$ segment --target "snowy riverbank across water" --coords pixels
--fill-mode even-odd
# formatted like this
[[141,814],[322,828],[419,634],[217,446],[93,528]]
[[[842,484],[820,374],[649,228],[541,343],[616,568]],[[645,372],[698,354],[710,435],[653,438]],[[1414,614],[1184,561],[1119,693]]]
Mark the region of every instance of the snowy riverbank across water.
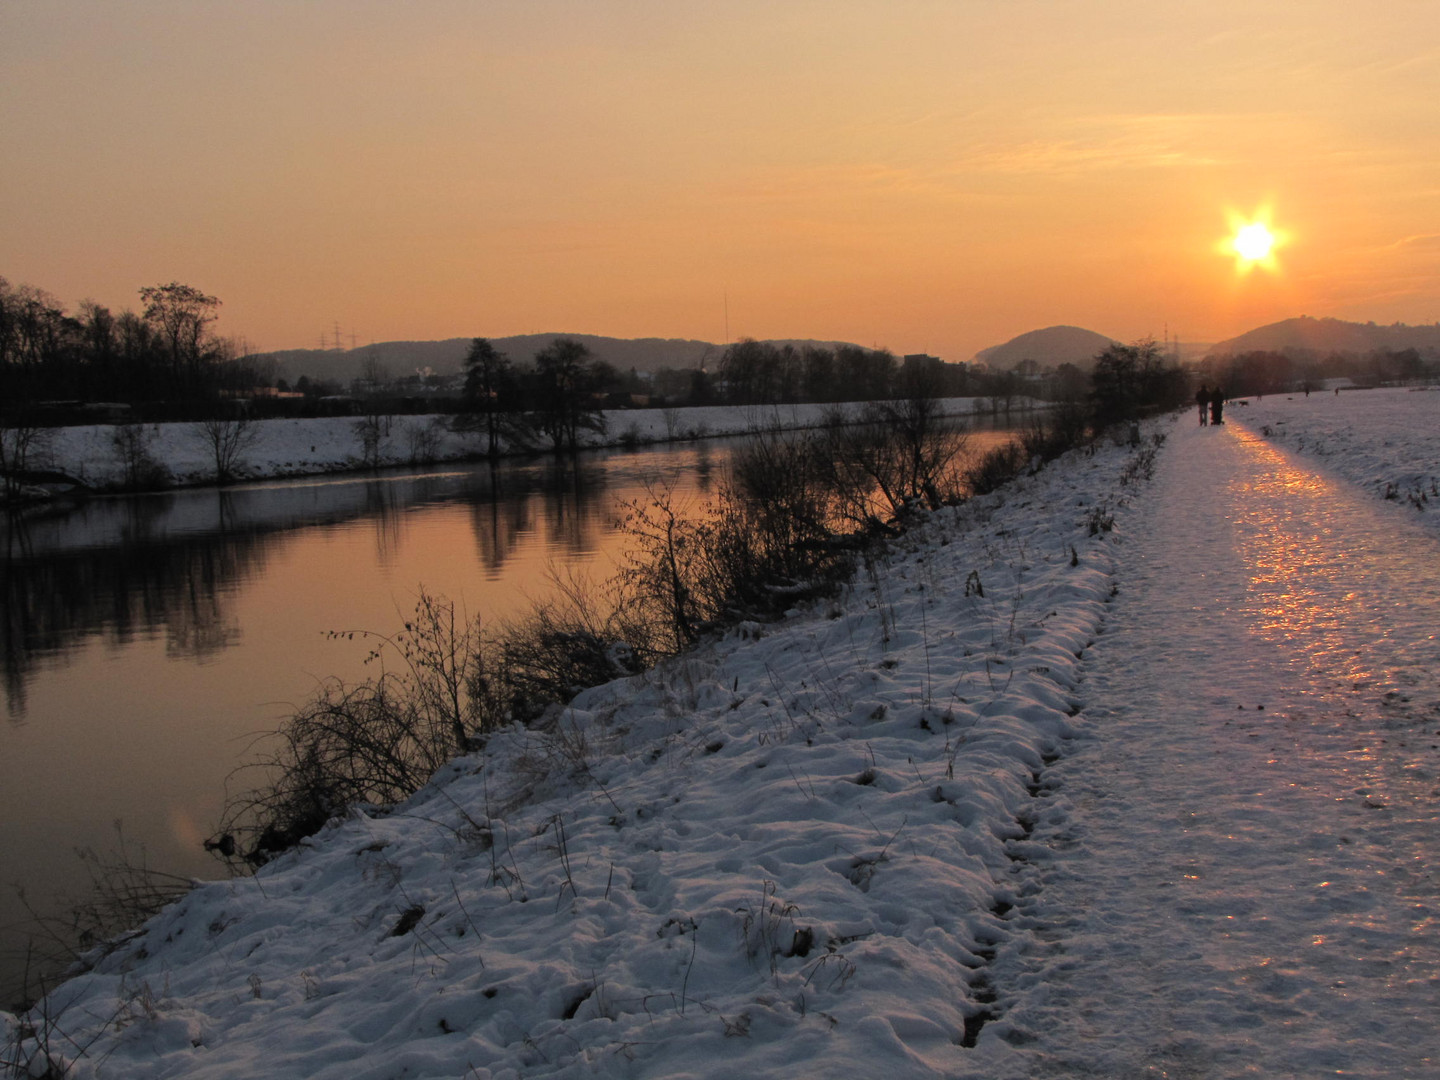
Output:
[[[361,418],[349,417],[259,420],[251,424],[249,442],[236,456],[233,478],[246,480],[312,475],[429,462],[472,460],[483,454],[486,443],[482,433],[452,431],[452,416],[399,415],[377,418],[374,450],[367,461]],[[581,432],[586,447],[638,445],[743,433],[765,427],[801,428],[818,426],[833,409],[857,418],[864,406],[862,402],[837,405],[721,406],[606,411],[604,433]],[[50,429],[38,444],[38,464],[76,479],[93,488],[114,488],[123,485],[126,467],[114,444],[116,425],[90,425]],[[192,423],[141,424],[145,452],[164,470],[169,485],[186,486],[214,483],[216,471],[214,449],[199,425]],[[993,420],[988,399],[954,398],[941,402],[946,413],[960,419]],[[1029,398],[1012,402],[1012,412],[1036,407]]]

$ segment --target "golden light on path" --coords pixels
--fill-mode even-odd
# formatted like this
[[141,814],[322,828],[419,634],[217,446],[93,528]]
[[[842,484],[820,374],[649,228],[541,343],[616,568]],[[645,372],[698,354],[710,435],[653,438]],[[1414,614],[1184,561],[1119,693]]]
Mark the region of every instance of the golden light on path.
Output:
[[1286,240],[1286,235],[1272,226],[1268,209],[1263,209],[1249,218],[1233,213],[1228,216],[1232,234],[1219,245],[1220,252],[1235,257],[1237,273],[1243,274],[1258,266],[1273,272],[1278,270],[1275,254],[1277,248]]

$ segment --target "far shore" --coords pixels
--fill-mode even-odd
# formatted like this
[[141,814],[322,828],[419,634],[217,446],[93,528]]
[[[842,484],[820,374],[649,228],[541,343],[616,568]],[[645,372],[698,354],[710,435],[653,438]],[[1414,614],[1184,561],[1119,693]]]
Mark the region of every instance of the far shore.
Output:
[[[482,461],[488,457],[484,432],[450,430],[453,416],[438,414],[380,416],[375,425],[377,436],[368,454],[361,428],[367,417],[338,417],[252,420],[246,446],[237,453],[229,482],[301,477],[398,467]],[[47,501],[57,498],[217,485],[214,452],[194,422],[170,422],[138,425],[152,480],[144,484],[127,483],[127,466],[115,440],[121,425],[101,424],[46,429],[40,436],[27,484],[21,487],[19,502]],[[866,402],[752,406],[713,406],[605,411],[603,432],[585,432],[584,449],[617,449],[743,434],[764,428],[799,430],[820,426],[837,409],[856,422]],[[988,397],[947,398],[941,403],[947,417],[992,420],[1047,407],[1047,403],[1018,397],[1008,409],[994,410]],[[545,447],[501,442],[498,457],[513,458],[549,453]]]

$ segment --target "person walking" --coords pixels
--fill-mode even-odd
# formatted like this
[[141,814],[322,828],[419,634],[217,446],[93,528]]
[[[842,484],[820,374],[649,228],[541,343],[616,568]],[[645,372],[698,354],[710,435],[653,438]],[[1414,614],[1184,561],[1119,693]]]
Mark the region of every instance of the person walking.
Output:
[[1208,390],[1203,383],[1196,393],[1195,398],[1199,411],[1199,424],[1204,427],[1207,423],[1207,412],[1210,402],[1210,395]]
[[1211,393],[1209,401],[1210,409],[1209,421],[1211,425],[1223,425],[1223,408],[1227,396],[1218,385]]

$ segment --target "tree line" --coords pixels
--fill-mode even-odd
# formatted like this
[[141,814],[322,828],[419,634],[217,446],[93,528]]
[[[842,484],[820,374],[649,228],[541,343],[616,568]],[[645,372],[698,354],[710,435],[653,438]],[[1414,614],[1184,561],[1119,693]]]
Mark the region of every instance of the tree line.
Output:
[[273,365],[260,357],[248,355],[242,346],[213,333],[221,301],[192,286],[177,282],[140,288],[141,310],[114,311],[91,300],[83,301],[74,315],[45,290],[27,285],[14,286],[0,276],[0,400],[15,409],[43,402],[161,402],[180,407],[201,405],[273,380]]
[[1403,385],[1435,378],[1440,372],[1440,360],[1424,357],[1414,347],[1398,351],[1379,350],[1366,354],[1289,350],[1283,351],[1254,351],[1234,356],[1210,357],[1201,362],[1197,376],[1211,386],[1220,386],[1233,397],[1319,389],[1326,380],[1347,378],[1359,385]]
[[[272,358],[250,353],[242,344],[214,332],[221,300],[180,281],[139,288],[139,310],[116,311],[88,299],[73,313],[44,289],[0,279],[0,400],[13,409],[43,402],[113,402],[144,406],[152,419],[199,415],[222,399],[241,397],[261,386],[287,389]],[[929,358],[908,358],[903,364],[884,349],[781,345],[744,339],[725,349],[714,368],[665,369],[648,378],[614,368],[571,339],[562,339],[527,361],[498,356],[466,362],[466,394],[449,405],[469,410],[477,403],[474,363],[481,364],[480,386],[508,412],[534,413],[559,399],[606,397],[612,406],[642,395],[673,405],[826,403],[844,400],[892,400],[905,394],[906,365],[931,364],[943,396],[981,395],[1014,398],[1023,382],[1012,373],[979,374]],[[396,382],[368,376],[359,383],[367,396],[404,394]],[[301,375],[293,386],[312,397],[344,390]],[[586,418],[573,412],[560,418],[560,441],[568,443]]]

